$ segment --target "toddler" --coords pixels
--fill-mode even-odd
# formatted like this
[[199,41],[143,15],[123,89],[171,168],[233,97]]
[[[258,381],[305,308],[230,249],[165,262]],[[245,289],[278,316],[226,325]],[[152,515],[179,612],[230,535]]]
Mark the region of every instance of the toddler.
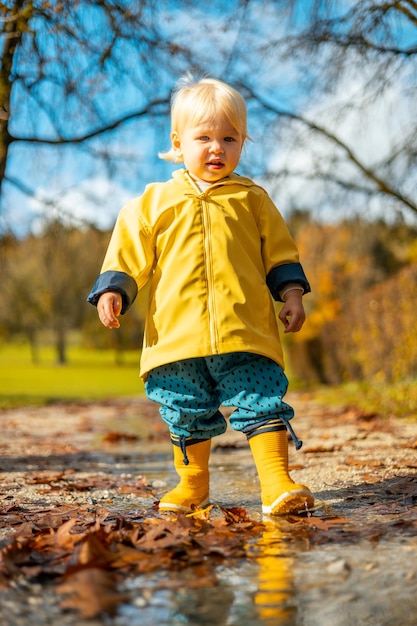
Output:
[[227,422],[218,407],[234,407],[229,419],[232,428],[246,434],[260,481],[263,514],[278,515],[301,512],[314,506],[313,495],[306,486],[294,483],[288,473],[288,429],[298,450],[301,446],[289,422],[295,412],[283,399],[288,386],[273,299],[283,302],[279,317],[286,333],[300,331],[305,319],[302,296],[311,290],[299,260],[297,248],[280,213],[263,188],[235,172],[247,135],[246,103],[237,91],[223,82],[209,77],[196,82],[189,77],[180,81],[173,95],[171,114],[171,149],[160,157],[185,165],[174,172],[171,181],[148,185],[141,196],[129,202],[119,214],[99,276],[87,300],[97,306],[100,321],[109,329],[119,327],[118,317],[130,308],[139,290],[149,282],[150,287],[140,372],[149,398],[161,404],[160,413],[169,428],[176,470],[180,479],[178,485],[160,499],[160,511],[191,511],[209,503],[209,457],[212,438],[225,432]]

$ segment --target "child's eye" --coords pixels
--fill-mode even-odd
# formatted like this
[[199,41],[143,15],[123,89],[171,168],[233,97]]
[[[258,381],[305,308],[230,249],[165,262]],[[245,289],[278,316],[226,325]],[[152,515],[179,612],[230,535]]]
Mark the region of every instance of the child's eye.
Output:
[[227,142],[232,142],[236,140],[232,137],[228,136],[223,139]]
[[209,137],[205,135],[202,135],[201,137],[200,135],[198,139],[201,141],[208,141],[209,139]]

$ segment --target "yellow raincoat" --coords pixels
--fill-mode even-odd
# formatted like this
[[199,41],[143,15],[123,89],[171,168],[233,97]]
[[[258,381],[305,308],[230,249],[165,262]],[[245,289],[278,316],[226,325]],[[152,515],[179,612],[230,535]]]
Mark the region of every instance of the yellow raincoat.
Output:
[[279,293],[287,283],[300,283],[306,293],[311,290],[299,261],[297,248],[282,217],[264,189],[249,179],[234,174],[213,184],[202,193],[185,170],[176,170],[169,182],[148,184],[142,196],[132,200],[120,211],[99,277],[87,300],[95,305],[104,291],[117,291],[123,295],[123,314],[130,307],[140,289],[150,280],[149,299],[141,362],[141,376],[146,379],[146,373],[157,366],[183,359],[242,351],[251,352],[269,357],[283,367],[283,357],[273,299],[280,300]]

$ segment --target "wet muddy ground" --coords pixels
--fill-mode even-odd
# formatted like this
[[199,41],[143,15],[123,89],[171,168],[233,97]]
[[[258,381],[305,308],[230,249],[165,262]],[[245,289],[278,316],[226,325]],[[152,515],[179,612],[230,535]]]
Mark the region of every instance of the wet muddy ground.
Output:
[[[137,626],[221,625],[242,626],[411,626],[417,624],[417,421],[383,420],[348,407],[334,408],[320,406],[310,396],[300,394],[289,396],[298,416],[292,421],[305,446],[298,453],[290,446],[290,464],[293,478],[310,486],[315,495],[317,508],[307,519],[261,519],[258,482],[249,449],[241,436],[229,431],[215,441],[211,459],[211,500],[225,507],[244,506],[252,519],[264,522],[263,530],[248,542],[244,558],[221,560],[215,567],[216,583],[196,584],[194,568],[175,571],[161,569],[148,574],[121,579],[119,591],[126,597],[114,616],[103,615],[89,619],[72,610],[64,609],[51,580],[20,575],[0,586],[0,623],[5,626],[21,626],[25,624]],[[0,538],[4,547],[16,530],[16,514],[30,516],[35,511],[52,511],[60,505],[103,507],[122,515],[152,508],[159,495],[176,483],[165,427],[161,424],[154,407],[144,397],[95,405],[53,406],[41,409],[12,410],[1,413],[2,431],[0,470]],[[68,491],[51,488],[51,481],[42,484],[38,475],[70,471],[78,481],[89,479],[89,489]],[[152,494],[139,494],[107,487],[109,477],[117,478],[119,484],[141,479],[152,487]]]

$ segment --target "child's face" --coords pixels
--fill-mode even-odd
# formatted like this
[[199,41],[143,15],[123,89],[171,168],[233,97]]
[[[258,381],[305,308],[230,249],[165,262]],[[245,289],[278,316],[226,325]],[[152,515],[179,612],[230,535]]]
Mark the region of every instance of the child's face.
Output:
[[180,137],[177,132],[172,132],[172,143],[174,148],[181,153],[185,166],[194,179],[206,182],[215,182],[231,174],[238,165],[243,144],[242,135],[231,126],[227,119],[221,118],[215,121],[202,122],[192,127],[186,127]]

